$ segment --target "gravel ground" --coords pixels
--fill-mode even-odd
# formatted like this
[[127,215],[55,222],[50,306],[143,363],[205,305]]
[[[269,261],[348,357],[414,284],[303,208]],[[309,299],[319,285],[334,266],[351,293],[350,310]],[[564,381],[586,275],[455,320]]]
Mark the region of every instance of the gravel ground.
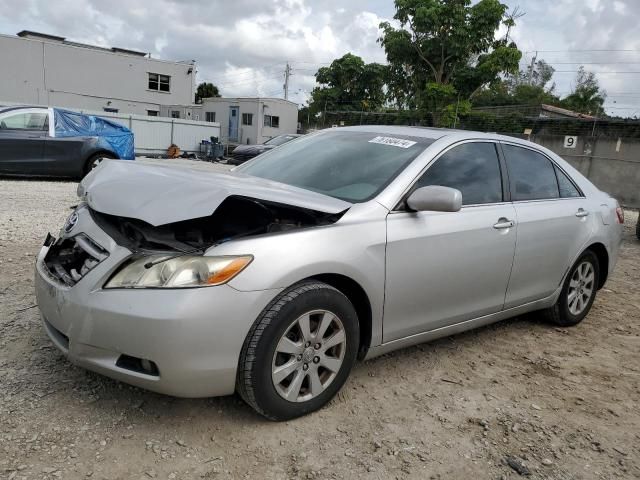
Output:
[[[633,235],[637,212],[628,211],[624,242],[617,271],[600,293],[589,316],[580,326],[565,330],[544,325],[535,314],[398,352],[357,365],[344,389],[325,409],[303,418],[279,424],[265,421],[235,397],[192,400],[177,399],[140,390],[74,367],[52,346],[41,327],[32,284],[33,259],[47,231],[57,232],[75,201],[76,183],[0,179],[0,479],[121,479],[338,478],[405,479],[496,478],[577,479],[640,478],[640,265],[640,244]],[[223,168],[199,163],[197,168]]]

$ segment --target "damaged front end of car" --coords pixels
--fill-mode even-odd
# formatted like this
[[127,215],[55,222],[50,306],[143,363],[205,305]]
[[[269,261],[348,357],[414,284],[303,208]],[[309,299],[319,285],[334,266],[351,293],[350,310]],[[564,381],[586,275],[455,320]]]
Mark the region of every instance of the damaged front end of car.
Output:
[[[81,183],[77,191],[83,202],[77,209],[86,209],[93,223],[119,246],[127,249],[131,254],[105,283],[104,288],[178,288],[217,285],[227,282],[245,268],[254,259],[250,253],[232,257],[207,256],[207,251],[223,243],[238,239],[263,235],[277,235],[296,230],[330,225],[338,221],[350,204],[312,192],[261,182],[228,174],[186,174],[181,170],[152,166],[124,166],[118,161],[107,161]],[[82,232],[74,233],[67,226],[73,227],[74,212],[63,229],[61,238],[52,244],[44,260],[47,270],[58,282],[71,287],[109,256],[109,250]],[[171,189],[176,195],[165,195]]]
[[135,252],[171,251],[181,253],[195,249],[202,251],[225,242],[244,237],[285,232],[291,230],[331,224],[336,222],[343,213],[331,214],[245,197],[232,196],[225,199],[211,215],[157,226],[152,225],[142,220],[101,213],[92,209],[91,214],[96,223],[119,244]]

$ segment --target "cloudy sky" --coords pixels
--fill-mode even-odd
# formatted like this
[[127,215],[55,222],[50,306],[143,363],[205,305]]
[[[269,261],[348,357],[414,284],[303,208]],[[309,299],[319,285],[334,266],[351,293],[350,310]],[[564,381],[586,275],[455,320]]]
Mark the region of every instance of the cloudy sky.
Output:
[[[156,0],[152,2],[145,0],[0,0],[0,33],[14,34],[23,29],[39,31],[66,37],[71,40],[106,46],[115,46],[150,52],[152,56],[174,60],[195,59],[198,63],[198,81],[211,81],[218,85],[225,96],[246,95],[281,96],[285,63],[290,62],[294,74],[291,79],[290,98],[303,104],[314,85],[313,75],[317,68],[350,51],[369,61],[385,62],[384,53],[377,43],[379,22],[394,17],[393,0]],[[530,61],[535,52],[556,68],[555,82],[559,93],[564,96],[570,92],[576,69],[582,64],[595,73],[608,94],[607,109],[611,114],[640,117],[640,36],[637,27],[640,23],[640,0],[503,0],[512,8],[518,6],[526,13],[512,35],[524,53],[523,63]]]

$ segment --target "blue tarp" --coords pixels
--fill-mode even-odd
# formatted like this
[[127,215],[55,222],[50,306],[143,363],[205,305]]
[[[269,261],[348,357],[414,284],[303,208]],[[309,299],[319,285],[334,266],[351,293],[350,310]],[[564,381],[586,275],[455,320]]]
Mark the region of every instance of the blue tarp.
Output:
[[121,159],[132,160],[135,158],[134,151],[134,136],[132,131],[122,125],[106,119],[94,116],[82,114],[61,109],[54,108],[55,137],[64,137],[89,136],[98,137],[98,146],[114,153]]

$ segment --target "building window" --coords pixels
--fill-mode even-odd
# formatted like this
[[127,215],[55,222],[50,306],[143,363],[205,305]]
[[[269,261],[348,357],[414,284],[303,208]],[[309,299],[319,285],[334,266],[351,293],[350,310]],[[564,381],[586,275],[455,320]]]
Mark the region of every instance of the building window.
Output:
[[153,73],[148,73],[148,89],[151,90],[163,92],[170,92],[170,76]]
[[147,115],[153,117],[157,117],[159,112],[154,110],[147,110]]
[[172,110],[171,113],[171,118],[178,119],[180,118],[180,111]]
[[253,113],[243,113],[242,116],[242,124],[245,125],[251,126],[252,124]]
[[208,122],[215,122],[216,120],[216,112],[205,112],[205,121]]
[[119,110],[115,108],[105,107],[103,109],[104,112],[111,113],[118,113],[119,111]]
[[266,126],[274,128],[279,128],[279,116],[264,115],[264,126]]

